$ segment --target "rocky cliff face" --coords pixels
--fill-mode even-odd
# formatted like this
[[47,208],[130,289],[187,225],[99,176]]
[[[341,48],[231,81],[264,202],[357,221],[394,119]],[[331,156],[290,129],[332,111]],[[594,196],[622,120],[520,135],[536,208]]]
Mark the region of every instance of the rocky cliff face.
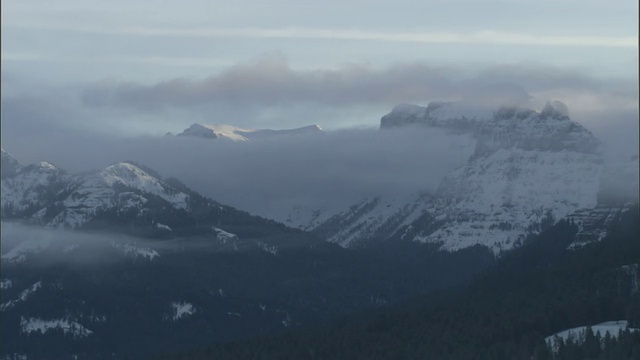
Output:
[[[447,175],[434,195],[417,194],[410,198],[375,198],[366,200],[334,216],[314,229],[344,247],[365,245],[374,240],[403,239],[437,244],[444,250],[453,251],[476,245],[488,246],[497,254],[517,246],[529,236],[578,211],[596,208],[599,194],[606,194],[607,189],[616,188],[610,185],[621,181],[619,175],[632,172],[620,169],[615,176],[604,172],[599,140],[587,129],[570,119],[566,106],[559,101],[548,102],[541,111],[511,106],[492,109],[465,102],[435,102],[426,107],[411,105],[399,105],[381,119],[381,129],[408,125],[444,128],[456,133],[465,132],[477,140],[475,151],[466,164]],[[634,196],[621,195],[628,200]]]

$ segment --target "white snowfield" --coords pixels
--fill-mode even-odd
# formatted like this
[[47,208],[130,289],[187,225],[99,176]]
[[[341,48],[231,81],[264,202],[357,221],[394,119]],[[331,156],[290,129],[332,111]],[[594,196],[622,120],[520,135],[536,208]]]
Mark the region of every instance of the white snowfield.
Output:
[[122,252],[126,256],[134,258],[142,257],[143,259],[147,259],[150,261],[154,260],[156,257],[160,257],[160,254],[155,250],[148,247],[140,247],[134,244],[118,243],[112,242],[111,245],[114,248]]
[[230,233],[219,228],[213,227],[212,228],[213,232],[216,234],[216,238],[222,242],[224,244],[225,244],[230,241],[234,241],[238,240],[238,236],[234,234]]
[[249,129],[223,124],[214,124],[210,125],[197,123],[192,125],[177,136],[190,136],[213,139],[225,139],[235,141],[250,141],[267,139],[277,136],[284,136],[307,135],[319,134],[323,133],[322,129],[317,125],[311,125],[299,128],[278,130],[264,129]]
[[[566,342],[569,338],[580,343],[584,343],[584,337],[588,326],[580,326],[559,332],[550,336],[545,339],[546,343],[551,346],[554,351],[558,352],[558,339],[561,339]],[[591,326],[594,335],[599,334],[603,339],[607,333],[614,338],[618,336],[620,332],[626,330],[628,327],[628,321],[624,320],[617,321],[610,321]],[[630,328],[628,329],[633,332],[640,331],[640,329]]]
[[49,331],[58,329],[62,330],[65,335],[69,334],[76,338],[82,338],[87,337],[93,334],[93,332],[77,322],[67,319],[63,319],[43,320],[45,319],[31,317],[27,318],[21,317],[20,326],[20,332],[27,334],[35,333],[44,334]]
[[101,171],[100,175],[105,183],[110,186],[116,183],[122,184],[128,187],[159,196],[169,202],[177,209],[188,209],[188,195],[180,192],[171,192],[156,178],[148,174],[139,168],[131,164],[123,162],[109,166]]
[[20,293],[16,299],[7,302],[0,305],[0,311],[2,312],[13,309],[15,305],[22,302],[26,302],[30,296],[34,294],[36,291],[42,287],[42,282],[40,281],[35,283],[31,286]]
[[178,320],[196,313],[196,309],[191,303],[180,301],[182,302],[173,302],[172,305],[173,311],[173,315],[172,319],[173,321],[177,321]]

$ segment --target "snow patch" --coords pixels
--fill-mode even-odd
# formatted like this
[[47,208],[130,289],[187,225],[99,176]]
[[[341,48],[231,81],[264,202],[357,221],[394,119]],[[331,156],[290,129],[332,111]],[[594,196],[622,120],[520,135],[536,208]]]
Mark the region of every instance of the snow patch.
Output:
[[37,333],[44,334],[49,331],[58,329],[62,330],[65,335],[69,334],[73,336],[73,338],[84,338],[93,334],[93,332],[80,324],[74,321],[67,319],[44,320],[39,318],[32,318],[34,317],[27,318],[21,317],[20,326],[21,332],[26,334]]
[[212,228],[213,232],[216,234],[216,238],[221,241],[224,245],[225,244],[229,241],[234,241],[238,240],[238,236],[234,234],[225,231],[219,228],[213,227]]
[[42,280],[34,284],[28,288],[22,291],[18,296],[18,298],[9,301],[0,305],[0,311],[6,311],[14,308],[16,304],[27,301],[30,296],[42,287]]
[[156,226],[157,228],[169,231],[173,231],[172,230],[169,226],[159,223],[156,223]]
[[176,321],[187,316],[189,316],[195,313],[196,311],[195,307],[191,304],[186,302],[174,302],[172,303],[173,311],[173,316],[171,320]]
[[0,289],[5,290],[5,289],[9,289],[11,288],[13,284],[11,280],[9,279],[2,279],[0,282]]
[[311,125],[299,128],[278,130],[264,129],[247,129],[225,124],[214,124],[210,125],[204,124],[193,124],[177,136],[190,136],[211,139],[225,139],[238,142],[242,142],[268,139],[275,136],[287,136],[322,134],[322,129],[317,125]]
[[263,242],[259,241],[257,243],[260,248],[267,253],[268,253],[275,256],[277,255],[278,250],[277,246],[273,245],[269,245]]

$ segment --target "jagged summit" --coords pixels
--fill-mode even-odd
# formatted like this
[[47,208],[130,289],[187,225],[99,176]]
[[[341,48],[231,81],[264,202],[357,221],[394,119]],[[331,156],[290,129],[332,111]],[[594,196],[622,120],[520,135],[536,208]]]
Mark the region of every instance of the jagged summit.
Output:
[[479,140],[477,155],[487,154],[499,148],[515,147],[527,150],[560,151],[576,151],[584,153],[593,153],[599,151],[599,142],[590,131],[570,118],[567,106],[559,101],[548,101],[540,112],[517,105],[505,105],[496,107],[464,100],[456,102],[431,102],[426,108],[416,105],[402,104],[395,107],[392,112],[382,117],[380,129],[417,124],[468,133]]
[[408,104],[399,104],[392,109],[392,112],[386,115],[381,118],[381,128],[388,128],[402,126],[412,124],[422,124],[425,116],[426,108],[418,105]]
[[[384,198],[380,197],[361,202],[334,216],[322,215],[328,219],[314,229],[331,240],[347,247],[359,246],[375,239],[402,239],[437,244],[441,249],[453,251],[476,245],[483,245],[498,253],[514,248],[530,235],[538,233],[555,222],[581,209],[592,209],[597,205],[602,171],[602,157],[599,140],[587,129],[570,119],[567,106],[558,101],[549,101],[540,112],[517,103],[494,106],[466,100],[455,102],[431,102],[427,107],[405,104],[399,105],[381,119],[381,129],[419,124],[423,126],[445,129],[449,132],[467,134],[476,140],[474,152],[463,166],[450,172],[441,182],[436,192],[428,195],[416,194],[413,199]],[[603,194],[611,200],[615,194]],[[626,168],[633,169],[633,163]]]
[[274,130],[270,129],[247,129],[225,124],[202,124],[194,123],[177,136],[191,136],[212,139],[222,138],[234,141],[246,141],[259,140],[277,136],[290,135],[288,136],[321,134],[324,131],[317,125],[311,125],[299,128],[291,129]]

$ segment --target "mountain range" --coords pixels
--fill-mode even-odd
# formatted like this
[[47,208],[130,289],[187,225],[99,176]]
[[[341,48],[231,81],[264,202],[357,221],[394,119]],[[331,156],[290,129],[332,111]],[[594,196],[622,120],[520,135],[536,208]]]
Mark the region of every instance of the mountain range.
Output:
[[324,134],[323,130],[317,125],[311,125],[299,128],[279,130],[265,129],[249,129],[223,124],[201,124],[195,123],[176,136],[186,136],[209,139],[224,139],[234,141],[249,141],[262,140],[286,136],[313,135]]
[[[541,237],[553,252],[568,254],[597,246],[610,235],[610,231],[638,210],[638,156],[613,166],[604,162],[601,142],[586,128],[571,120],[568,109],[561,102],[550,102],[540,111],[514,106],[489,109],[462,101],[430,103],[427,107],[399,105],[381,119],[380,132],[399,127],[437,128],[448,136],[469,136],[474,147],[465,163],[445,176],[436,191],[393,196],[373,194],[345,209],[297,207],[269,220],[202,196],[175,178],[164,178],[152,169],[132,161],[115,163],[98,170],[73,175],[45,161],[25,166],[2,148],[2,210],[3,230],[1,303],[4,357],[52,358],[144,356],[158,352],[178,351],[315,324],[329,318],[386,305],[469,283],[478,275],[521,248],[533,249]],[[315,126],[283,131],[241,129],[233,126],[194,124],[178,136],[247,141],[323,133]],[[561,242],[553,234],[562,233]]]

